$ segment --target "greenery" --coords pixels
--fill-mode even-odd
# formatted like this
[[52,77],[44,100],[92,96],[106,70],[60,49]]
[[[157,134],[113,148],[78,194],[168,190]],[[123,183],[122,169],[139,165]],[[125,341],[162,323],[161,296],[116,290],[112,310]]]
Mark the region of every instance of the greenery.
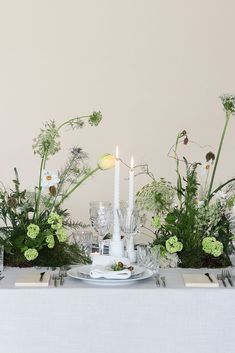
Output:
[[5,261],[6,265],[15,266],[30,266],[34,265],[47,266],[58,266],[81,262],[86,263],[90,261],[78,245],[69,243],[68,230],[84,227],[84,223],[72,221],[66,209],[62,208],[64,201],[87,179],[93,175],[99,170],[104,170],[113,167],[115,159],[112,155],[106,154],[100,157],[96,167],[92,169],[87,166],[87,155],[81,148],[76,146],[71,149],[67,160],[63,168],[57,174],[46,169],[47,163],[50,157],[56,154],[62,148],[59,139],[62,128],[69,127],[73,129],[82,128],[87,120],[90,125],[97,126],[102,118],[101,112],[95,112],[89,116],[78,117],[74,119],[69,119],[57,127],[55,121],[47,122],[36,139],[34,139],[33,147],[34,153],[40,157],[40,166],[38,183],[33,192],[22,190],[18,173],[16,168],[14,169],[15,177],[13,180],[14,187],[8,191],[3,185],[0,189],[0,218],[1,222],[0,231],[0,243],[4,245],[5,253]]
[[[172,256],[177,256],[179,265],[183,267],[222,267],[230,265],[229,255],[233,249],[234,229],[234,224],[235,178],[230,179],[213,190],[216,171],[218,166],[222,148],[230,119],[235,112],[235,97],[232,95],[224,95],[221,98],[226,117],[217,153],[216,155],[210,151],[206,154],[205,163],[190,163],[184,158],[179,158],[178,150],[180,144],[186,145],[190,142],[186,131],[184,130],[177,134],[176,141],[170,151],[176,163],[176,173],[177,177],[176,186],[174,187],[168,182],[164,181],[164,189],[162,188],[163,178],[159,182],[155,181],[144,186],[137,194],[137,204],[142,210],[151,211],[152,217],[151,226],[155,236],[154,245],[161,245],[161,257],[165,259],[165,265],[172,263]],[[181,174],[181,166],[183,163],[185,167],[185,175]],[[178,198],[174,198],[172,191],[173,187]],[[200,176],[202,180],[200,183]]]

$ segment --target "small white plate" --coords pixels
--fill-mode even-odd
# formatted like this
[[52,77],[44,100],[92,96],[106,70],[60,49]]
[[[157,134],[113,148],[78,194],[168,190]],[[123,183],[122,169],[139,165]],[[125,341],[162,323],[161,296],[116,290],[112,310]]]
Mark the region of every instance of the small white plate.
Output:
[[[92,265],[83,265],[71,269],[67,272],[68,276],[69,276],[73,278],[85,281],[88,283],[92,284],[105,285],[125,285],[137,282],[138,281],[146,279],[152,276],[152,271],[150,270],[141,268],[144,271],[137,273],[133,274],[131,278],[125,279],[109,279],[101,278],[95,279],[91,278],[89,274],[92,267]],[[138,270],[140,271],[140,270],[140,266]],[[83,273],[80,272],[82,271]]]

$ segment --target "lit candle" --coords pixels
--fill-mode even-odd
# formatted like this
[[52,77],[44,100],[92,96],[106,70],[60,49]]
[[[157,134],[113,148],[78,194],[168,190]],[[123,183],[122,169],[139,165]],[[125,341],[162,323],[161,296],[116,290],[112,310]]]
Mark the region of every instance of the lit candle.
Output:
[[119,210],[120,202],[120,169],[119,150],[117,145],[116,148],[116,158],[115,169],[114,188],[114,205],[113,209],[114,213],[114,218],[113,237],[113,241],[118,241],[121,239],[120,234],[120,227],[118,215],[117,210]]
[[129,171],[129,185],[128,202],[128,206],[130,214],[133,210],[134,206],[134,160],[132,156],[131,159],[131,167]]

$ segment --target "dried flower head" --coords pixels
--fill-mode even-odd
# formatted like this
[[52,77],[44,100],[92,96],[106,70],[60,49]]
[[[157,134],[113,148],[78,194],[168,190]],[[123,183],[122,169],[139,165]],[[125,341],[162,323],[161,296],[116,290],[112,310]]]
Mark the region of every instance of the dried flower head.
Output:
[[210,151],[210,152],[207,153],[205,159],[206,157],[206,160],[207,162],[212,161],[212,163],[215,159],[215,154],[214,153]]
[[77,160],[83,161],[83,160],[88,158],[88,154],[85,152],[84,152],[82,148],[78,147],[74,147],[71,149],[71,153],[73,157]]
[[231,94],[225,94],[221,96],[220,97],[220,98],[222,102],[224,109],[227,112],[231,112],[229,113],[235,114],[235,96]]

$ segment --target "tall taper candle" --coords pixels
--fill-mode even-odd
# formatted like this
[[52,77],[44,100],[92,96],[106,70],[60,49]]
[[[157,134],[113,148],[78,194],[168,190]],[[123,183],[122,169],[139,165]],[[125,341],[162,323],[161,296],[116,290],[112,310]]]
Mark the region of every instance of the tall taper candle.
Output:
[[134,206],[134,160],[132,156],[131,159],[131,167],[129,171],[129,184],[128,201],[128,206],[130,214],[133,210]]
[[116,147],[116,158],[115,169],[114,188],[114,208],[113,206],[114,218],[113,237],[112,236],[113,241],[118,241],[121,239],[120,234],[120,226],[118,214],[117,215],[117,210],[119,210],[120,204],[120,169],[119,150],[117,145]]

